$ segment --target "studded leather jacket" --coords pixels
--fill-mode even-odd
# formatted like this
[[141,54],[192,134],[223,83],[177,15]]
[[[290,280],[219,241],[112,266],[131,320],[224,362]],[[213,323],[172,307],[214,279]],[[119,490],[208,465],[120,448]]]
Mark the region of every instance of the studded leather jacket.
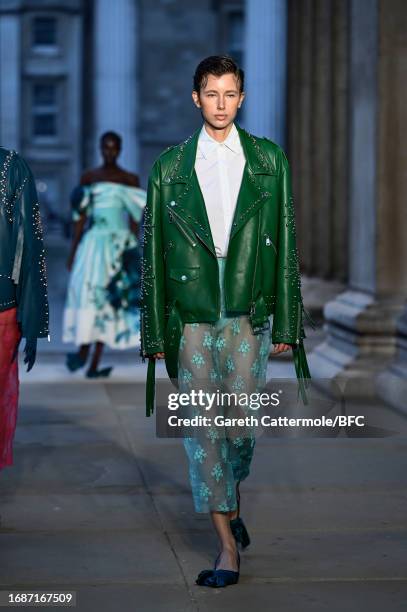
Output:
[[[199,128],[192,136],[179,145],[169,148],[157,159],[150,174],[144,222],[141,310],[141,351],[143,358],[158,352],[164,352],[167,371],[172,380],[177,378],[177,358],[183,323],[214,322],[220,317],[220,294],[218,264],[205,205],[194,168],[199,132]],[[298,253],[296,243],[295,213],[291,189],[290,168],[284,151],[276,144],[265,138],[254,137],[236,124],[246,159],[242,182],[233,218],[225,266],[224,294],[227,311],[231,315],[249,314],[254,334],[263,329],[269,324],[268,316],[273,313],[272,342],[292,344],[297,375],[301,379],[310,377],[303,345],[304,338],[303,315],[305,311],[302,303]],[[149,361],[147,413],[152,411],[152,372],[154,360]]]
[[48,336],[48,308],[45,260],[40,213],[34,178],[26,162],[15,152],[0,148],[0,312],[17,306],[17,318],[23,338],[34,339]]

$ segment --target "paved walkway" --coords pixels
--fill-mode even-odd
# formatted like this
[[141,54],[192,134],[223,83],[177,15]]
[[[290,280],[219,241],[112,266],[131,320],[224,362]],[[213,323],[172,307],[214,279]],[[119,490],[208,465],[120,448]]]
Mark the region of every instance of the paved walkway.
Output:
[[[54,361],[54,368],[62,373],[51,383],[23,376],[20,417],[15,447],[15,467],[0,473],[0,503],[2,522],[0,533],[0,589],[71,589],[78,592],[77,610],[106,612],[111,610],[153,612],[269,610],[282,611],[361,612],[404,611],[407,606],[407,543],[406,504],[407,443],[401,436],[363,440],[345,438],[289,440],[262,438],[258,441],[251,475],[242,488],[242,512],[252,537],[252,546],[242,554],[242,575],[239,585],[223,590],[204,589],[193,584],[199,570],[211,566],[216,553],[216,543],[207,516],[194,514],[187,477],[187,466],[181,441],[156,439],[154,419],[144,417],[142,386],[119,377],[107,383],[64,378],[63,367]],[[143,378],[142,365],[133,366],[138,380]],[[51,366],[41,358],[37,371]],[[399,417],[394,414],[392,426],[397,431]]]
[[[384,612],[404,612],[407,608],[407,530],[406,513],[407,435],[366,439],[258,439],[250,477],[242,486],[242,512],[253,540],[251,547],[243,553],[240,584],[224,590],[204,589],[193,584],[200,569],[211,567],[218,548],[207,516],[194,514],[188,480],[187,465],[181,440],[156,439],[154,418],[144,417],[144,392],[145,366],[140,363],[137,351],[105,355],[104,364],[116,366],[108,383],[84,380],[82,372],[71,375],[65,370],[60,326],[66,281],[63,265],[67,247],[56,242],[49,259],[52,343],[40,342],[38,363],[30,374],[21,371],[21,405],[15,447],[15,466],[0,473],[0,589],[76,590],[78,611],[165,612],[272,610],[276,612]],[[274,377],[293,375],[293,366],[283,355],[269,364]],[[405,419],[387,411],[381,419],[392,432],[406,432]],[[317,342],[317,335],[311,334],[310,342]],[[157,371],[165,375],[162,362]]]

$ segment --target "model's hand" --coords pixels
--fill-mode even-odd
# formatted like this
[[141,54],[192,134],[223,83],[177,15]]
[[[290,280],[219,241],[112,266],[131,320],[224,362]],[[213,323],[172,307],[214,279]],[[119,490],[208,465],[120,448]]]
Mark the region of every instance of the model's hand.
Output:
[[291,347],[291,345],[290,344],[280,343],[278,344],[274,344],[274,348],[271,354],[274,355],[280,354],[280,353],[288,351]]
[[163,352],[159,352],[154,354],[153,354],[148,357],[159,359],[165,358],[165,353]]

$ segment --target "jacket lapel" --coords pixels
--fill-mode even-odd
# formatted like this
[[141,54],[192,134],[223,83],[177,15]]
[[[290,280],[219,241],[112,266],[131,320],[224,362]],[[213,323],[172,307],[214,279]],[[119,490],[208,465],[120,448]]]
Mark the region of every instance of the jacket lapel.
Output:
[[169,168],[163,179],[164,184],[169,185],[179,183],[186,184],[182,192],[177,198],[174,206],[174,210],[206,246],[216,257],[216,253],[211,230],[204,199],[199,184],[195,170],[195,163],[198,140],[201,129],[200,127],[196,132],[180,145],[177,155],[174,162]]
[[197,129],[192,135],[179,145],[176,157],[172,164],[169,167],[163,179],[164,184],[188,183],[194,170],[195,160],[200,129]]
[[270,194],[264,187],[258,177],[258,175],[267,174],[276,174],[275,170],[261,149],[255,138],[236,124],[246,160],[242,181],[232,223],[230,241],[245,224],[261,207],[266,199]]
[[[200,128],[180,145],[175,159],[168,169],[163,179],[164,184],[184,184],[185,188],[177,198],[173,209],[189,227],[216,257],[216,253],[206,208],[195,170],[195,162],[199,135],[202,128]],[[276,174],[276,170],[263,152],[255,137],[235,124],[239,134],[246,161],[231,228],[230,240],[261,207],[270,195],[266,190],[259,179],[259,175],[270,174]]]

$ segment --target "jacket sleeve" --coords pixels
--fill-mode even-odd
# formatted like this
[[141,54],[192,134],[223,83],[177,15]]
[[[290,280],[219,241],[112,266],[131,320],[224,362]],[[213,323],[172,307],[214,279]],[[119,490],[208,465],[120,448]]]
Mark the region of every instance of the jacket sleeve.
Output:
[[296,242],[295,212],[292,193],[290,168],[285,153],[280,149],[281,155],[279,186],[279,226],[277,250],[278,254],[277,263],[277,288],[275,313],[273,319],[272,342],[276,343],[299,344],[305,336],[302,321],[302,308],[301,285],[298,252]]
[[49,318],[45,254],[41,219],[38,198],[34,178],[31,171],[25,161],[17,154],[12,171],[11,182],[13,186],[14,221],[16,234],[15,253],[12,278],[16,285],[17,317],[23,337],[30,339],[45,337],[49,334]]
[[149,178],[147,193],[147,200],[144,214],[143,237],[143,253],[141,273],[141,353],[143,357],[159,352],[164,352],[164,335],[165,321],[164,317],[165,299],[164,267],[162,241],[162,232],[160,214],[160,184],[161,180],[160,163],[157,159],[152,169]]
[[306,391],[311,377],[303,341],[305,337],[302,317],[304,312],[314,328],[315,324],[303,306],[301,291],[301,282],[298,252],[296,242],[296,236],[295,213],[291,187],[291,179],[288,161],[283,151],[281,150],[280,184],[279,195],[280,202],[277,271],[277,285],[276,308],[273,319],[272,342],[292,344],[293,358],[298,384],[298,392],[305,404],[309,404]]

